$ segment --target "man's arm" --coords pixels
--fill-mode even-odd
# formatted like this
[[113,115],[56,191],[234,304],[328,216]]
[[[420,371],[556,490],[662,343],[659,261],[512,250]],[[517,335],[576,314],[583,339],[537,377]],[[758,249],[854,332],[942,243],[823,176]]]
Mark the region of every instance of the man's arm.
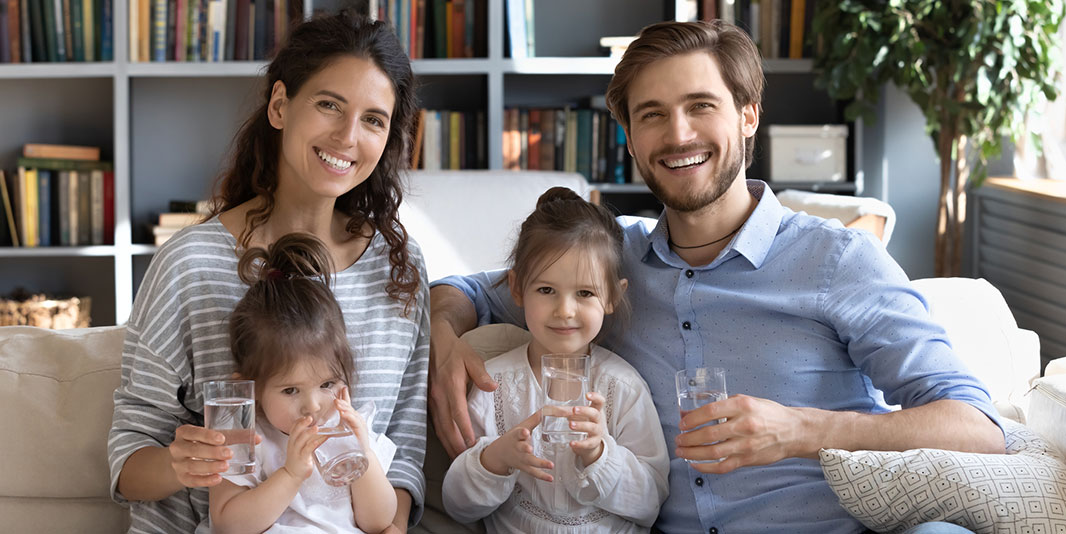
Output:
[[429,387],[430,391],[430,412],[437,435],[448,454],[453,459],[476,441],[469,417],[466,398],[469,378],[483,391],[493,391],[498,387],[486,372],[482,359],[469,345],[458,339],[461,335],[477,326],[477,319],[474,305],[461,290],[448,285],[439,285],[431,289],[431,333]]
[[[1004,453],[1003,431],[979,410],[959,400],[938,400],[925,405],[883,414],[869,414],[786,407],[772,401],[743,395],[735,395],[725,400],[705,405],[682,418],[680,425],[682,432],[676,439],[676,455],[691,460],[709,460],[723,458],[723,462],[691,465],[698,470],[708,473],[725,473],[744,466],[769,464],[790,457],[816,458],[819,448],[832,448],[850,450],[907,450],[917,448],[932,448],[983,453]],[[723,423],[685,432],[689,429],[723,418],[728,419]]]

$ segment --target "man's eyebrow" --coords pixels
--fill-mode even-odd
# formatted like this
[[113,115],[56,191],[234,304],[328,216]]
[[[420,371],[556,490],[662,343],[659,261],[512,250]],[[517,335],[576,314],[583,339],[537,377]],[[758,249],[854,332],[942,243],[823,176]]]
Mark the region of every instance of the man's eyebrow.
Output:
[[[704,100],[709,100],[716,104],[720,104],[722,102],[722,98],[710,92],[701,91],[697,92],[689,93],[683,96],[683,101]],[[631,115],[635,115],[645,109],[659,107],[663,105],[663,103],[657,100],[650,100],[639,103],[635,106],[631,112]]]

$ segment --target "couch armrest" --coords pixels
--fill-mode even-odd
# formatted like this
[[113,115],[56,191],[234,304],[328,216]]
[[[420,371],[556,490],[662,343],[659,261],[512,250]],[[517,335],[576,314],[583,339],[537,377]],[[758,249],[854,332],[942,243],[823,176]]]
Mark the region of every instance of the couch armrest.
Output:
[[1058,448],[1059,452],[1066,455],[1066,396],[1066,374],[1057,374],[1036,379],[1030,394],[1028,426]]

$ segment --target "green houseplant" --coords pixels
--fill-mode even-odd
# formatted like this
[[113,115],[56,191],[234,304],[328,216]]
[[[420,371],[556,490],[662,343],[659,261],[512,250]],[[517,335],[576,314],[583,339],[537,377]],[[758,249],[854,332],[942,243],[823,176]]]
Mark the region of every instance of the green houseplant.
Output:
[[848,121],[860,116],[871,117],[882,86],[890,81],[906,92],[926,116],[926,133],[931,137],[940,161],[940,190],[935,257],[936,276],[955,276],[961,272],[962,240],[967,185],[971,180],[978,185],[985,176],[987,159],[1000,154],[1004,138],[1018,139],[1024,132],[1024,118],[1029,108],[1044,98],[1055,98],[1054,72],[1057,67],[1057,32],[1063,17],[1063,0],[823,0],[817,3],[811,34],[817,38],[815,64],[819,83],[833,98],[851,101],[844,110]]

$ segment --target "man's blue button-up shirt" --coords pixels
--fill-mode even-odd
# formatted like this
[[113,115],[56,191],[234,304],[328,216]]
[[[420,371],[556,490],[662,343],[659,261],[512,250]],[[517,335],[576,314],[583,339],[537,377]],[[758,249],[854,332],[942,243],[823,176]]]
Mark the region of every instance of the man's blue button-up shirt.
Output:
[[[648,382],[671,454],[670,495],[655,526],[666,533],[732,533],[779,532],[820,534],[864,532],[865,528],[839,505],[824,478],[817,460],[792,458],[765,466],[741,468],[725,475],[703,475],[672,454],[680,417],[673,374],[679,369],[706,366],[725,367],[729,394],[743,393],[789,406],[877,413],[889,411],[890,404],[911,407],[946,398],[970,403],[996,421],[988,392],[955,355],[942,327],[931,321],[924,298],[912,288],[905,274],[871,234],[783,208],[763,182],[748,180],[748,191],[760,201],[746,223],[714,261],[705,266],[691,267],[669,249],[665,214],[658,219],[619,217],[625,230],[624,265],[632,313],[627,321],[612,321],[600,343],[629,361]],[[501,271],[441,280],[462,290],[474,301],[481,322],[508,322],[524,326],[524,319],[504,284],[493,287]]]

